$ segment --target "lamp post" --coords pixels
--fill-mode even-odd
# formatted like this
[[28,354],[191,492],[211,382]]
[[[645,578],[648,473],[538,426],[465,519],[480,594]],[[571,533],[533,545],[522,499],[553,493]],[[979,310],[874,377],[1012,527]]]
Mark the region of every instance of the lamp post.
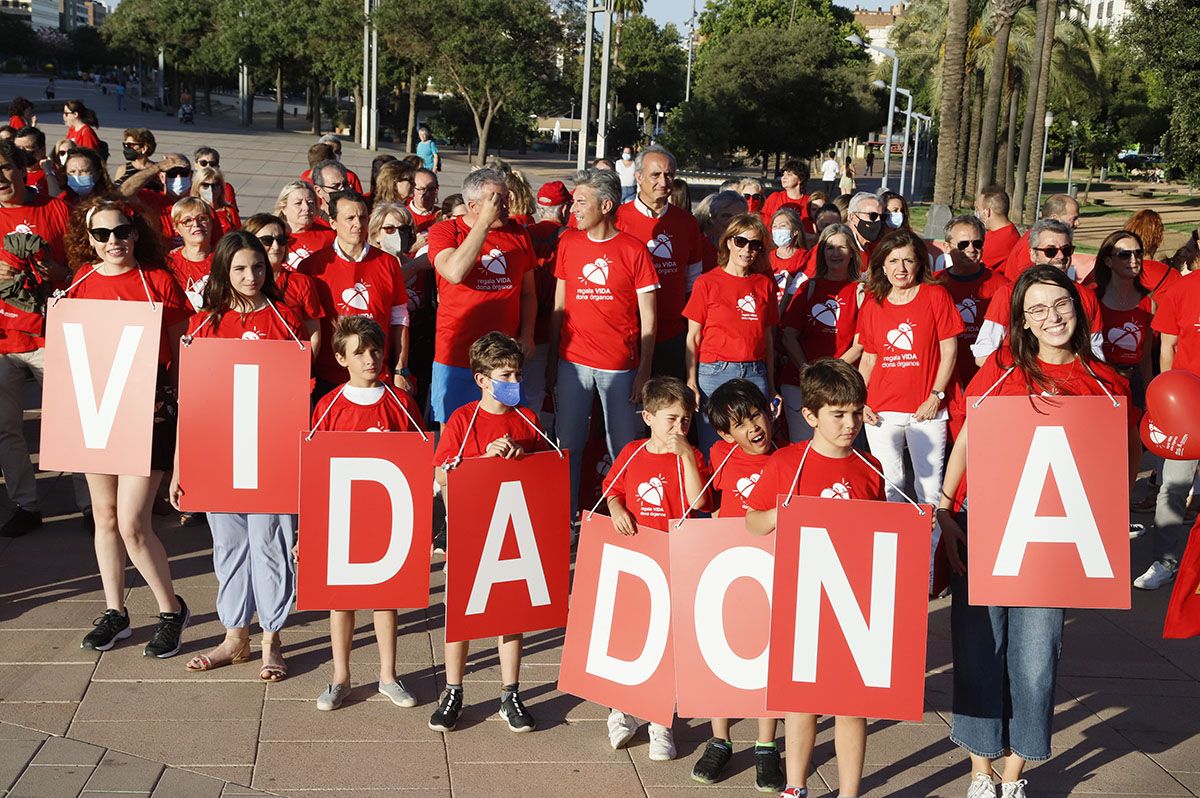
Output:
[[689,30],[688,53],[687,68],[685,84],[685,102],[690,101],[690,89],[694,52],[696,13],[696,0],[692,1],[692,11],[689,23]]
[[1079,124],[1077,120],[1071,120],[1071,137],[1070,148],[1068,152],[1066,174],[1067,192],[1069,196],[1074,197],[1075,191],[1072,182],[1072,178],[1075,155],[1076,141],[1076,132]]
[[[907,105],[904,112],[906,118],[904,131],[902,163],[900,172],[899,193],[904,196],[905,186],[905,174],[907,168],[909,153],[910,129],[913,116],[912,107],[913,99],[912,94],[909,90],[897,87],[894,91],[904,95],[907,99]],[[911,193],[912,186],[910,184],[909,189]]]
[[898,55],[895,50],[866,43],[857,34],[851,34],[844,39],[851,44],[878,52],[892,60],[892,73],[890,87],[890,95],[888,106],[887,134],[884,155],[884,162],[881,183],[881,189],[886,189],[888,185],[888,172],[890,161],[890,154],[894,120],[894,109],[896,101],[899,61]]
[[1041,207],[1041,197],[1044,183],[1045,165],[1047,155],[1049,132],[1054,120],[1054,115],[1052,111],[1047,110],[1044,119],[1044,138],[1041,165],[1039,177],[1038,192],[1035,202],[1035,221],[1040,219]]
[[912,169],[910,177],[910,182],[909,189],[913,199],[917,199],[916,188],[917,165],[920,158],[920,137],[922,124],[931,125],[932,120],[929,116],[914,112],[913,115],[917,120],[917,124],[915,130],[915,139],[913,151]]
[[613,0],[604,0],[601,11],[603,21],[601,77],[595,152],[595,157],[599,159],[605,156],[608,115],[609,72],[610,64],[613,8]]
[[661,102],[656,102],[655,106],[656,108],[656,114],[654,134],[655,138],[661,136],[662,126],[662,118],[663,114]]

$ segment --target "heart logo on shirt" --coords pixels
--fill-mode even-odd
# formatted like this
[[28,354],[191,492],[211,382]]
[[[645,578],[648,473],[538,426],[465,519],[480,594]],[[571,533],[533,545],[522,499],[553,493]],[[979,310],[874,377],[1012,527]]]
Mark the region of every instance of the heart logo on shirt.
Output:
[[609,275],[609,264],[607,260],[603,258],[598,258],[595,261],[585,264],[582,269],[583,276],[587,281],[599,286],[605,286]]
[[387,432],[386,427],[378,426],[371,426],[365,431],[370,432]]
[[241,340],[260,340],[263,336],[256,330],[249,330],[244,332],[241,336]]
[[26,222],[18,223],[14,228],[14,232],[31,234],[35,232],[32,227]]
[[814,304],[810,309],[810,313],[813,320],[822,325],[829,328],[836,328],[840,315],[840,304],[835,298],[831,298],[821,303]]
[[356,282],[353,286],[348,288],[343,291],[342,298],[343,303],[349,307],[359,310],[367,310],[369,305],[369,293],[368,286],[361,282]]
[[1151,421],[1148,421],[1149,437],[1154,444],[1161,444],[1166,440],[1167,435]]
[[957,303],[957,308],[964,324],[974,324],[977,317],[978,306],[976,300],[971,297],[965,297],[961,303]]
[[912,326],[907,322],[899,324],[896,329],[890,330],[886,336],[888,342],[893,348],[907,351],[911,351],[913,347],[913,331]]
[[756,314],[756,305],[755,298],[751,295],[746,295],[738,300],[737,303],[738,307],[746,314]]
[[294,271],[300,263],[312,254],[307,248],[299,247],[289,252],[287,258],[287,266]]
[[647,246],[653,257],[667,259],[672,257],[673,253],[673,246],[670,236],[664,233],[660,233],[654,238],[647,242]]
[[481,266],[487,271],[493,274],[502,275],[506,273],[507,264],[504,252],[499,249],[494,248],[481,256]]
[[820,497],[832,499],[851,499],[849,485],[844,482],[838,482],[821,491]]
[[648,481],[640,483],[637,488],[638,497],[643,503],[652,505],[661,508],[664,497],[664,484],[661,478],[657,477],[651,477]]
[[748,498],[757,484],[760,478],[760,474],[752,474],[751,476],[739,478],[736,483],[736,492],[744,498]]
[[1136,351],[1141,341],[1142,335],[1140,327],[1132,322],[1125,322],[1122,326],[1110,328],[1107,333],[1107,337],[1110,343],[1117,348],[1132,352]]

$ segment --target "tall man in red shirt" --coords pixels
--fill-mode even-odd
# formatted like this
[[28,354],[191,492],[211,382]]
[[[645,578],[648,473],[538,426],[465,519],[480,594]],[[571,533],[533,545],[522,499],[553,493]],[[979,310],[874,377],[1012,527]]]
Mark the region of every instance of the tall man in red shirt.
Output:
[[616,215],[616,227],[642,241],[651,254],[660,284],[657,294],[657,335],[652,367],[652,374],[684,378],[686,322],[682,314],[691,287],[702,271],[704,254],[701,231],[694,217],[688,211],[668,203],[676,171],[676,160],[669,151],[659,145],[651,145],[639,151],[635,159],[636,195],[633,200],[620,206]]
[[1008,216],[1010,201],[1008,195],[1001,186],[987,186],[980,191],[975,203],[975,214],[982,222],[986,229],[982,259],[983,265],[990,269],[995,270],[1002,266],[1009,255],[1021,239],[1021,235]]
[[[1041,219],[1053,219],[1063,223],[1073,231],[1077,229],[1080,221],[1080,210],[1077,201],[1066,194],[1055,194],[1047,198],[1043,205]],[[1014,246],[1003,264],[1004,275],[1011,282],[1015,282],[1018,277],[1035,262],[1030,253],[1029,230]]]

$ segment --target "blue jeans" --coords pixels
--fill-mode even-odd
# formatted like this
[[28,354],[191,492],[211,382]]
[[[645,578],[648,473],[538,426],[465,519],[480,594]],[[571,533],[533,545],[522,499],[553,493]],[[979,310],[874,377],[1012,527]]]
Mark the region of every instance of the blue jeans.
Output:
[[[950,740],[973,754],[995,760],[1009,752],[1031,761],[1049,759],[1057,666],[1061,652],[1064,610],[1059,608],[971,606],[968,601],[967,576],[952,576],[951,624],[953,659],[953,722]],[[961,525],[966,532],[966,514],[957,515]]]
[[[709,398],[715,390],[728,381],[739,378],[747,380],[754,384],[767,396],[768,392],[765,361],[732,362],[717,361],[708,363],[700,362],[697,367],[698,385],[701,393],[702,409],[706,409]],[[697,431],[701,452],[707,455],[711,447],[718,439],[717,433],[708,420],[706,413],[699,413],[697,417]]]
[[630,201],[636,196],[637,188],[636,184],[631,186],[622,186],[622,192],[621,203],[623,204]]
[[571,519],[575,519],[578,509],[578,497],[584,448],[590,432],[594,395],[598,394],[600,398],[609,453],[614,460],[623,448],[642,434],[642,424],[637,412],[635,403],[629,400],[637,370],[603,371],[560,359],[557,372],[556,403],[556,428],[560,446],[570,450],[570,481]]

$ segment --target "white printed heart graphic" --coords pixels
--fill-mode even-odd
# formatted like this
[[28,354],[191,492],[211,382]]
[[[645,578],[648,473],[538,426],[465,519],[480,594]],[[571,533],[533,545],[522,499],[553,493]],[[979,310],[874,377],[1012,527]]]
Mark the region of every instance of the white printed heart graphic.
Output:
[[658,507],[662,506],[664,495],[664,485],[662,479],[658,477],[652,477],[646,482],[640,483],[637,488],[637,492],[640,499],[643,503],[652,505]]
[[850,491],[848,485],[843,482],[838,482],[821,491],[820,497],[834,499],[850,499]]
[[760,474],[753,474],[748,477],[743,477],[738,479],[736,485],[736,492],[744,498],[749,498],[760,478]]
[[751,295],[746,295],[738,300],[737,305],[745,314],[756,314],[756,305],[755,298]]
[[487,271],[494,274],[501,275],[505,274],[507,265],[505,256],[502,250],[494,248],[481,256],[481,266]]
[[647,242],[647,246],[652,256],[664,259],[673,257],[673,247],[671,239],[666,233],[660,233],[654,238]]
[[598,258],[595,261],[585,264],[582,269],[583,276],[587,281],[599,286],[605,286],[609,275],[609,264],[607,260],[603,258]]
[[290,269],[295,270],[298,265],[312,254],[309,250],[303,247],[299,247],[290,251],[287,257],[287,264]]
[[262,338],[261,334],[257,331],[254,330],[244,331],[241,337],[242,340],[259,340]]
[[1152,422],[1148,422],[1149,432],[1149,437],[1154,444],[1162,444],[1168,436]]
[[368,287],[363,283],[357,281],[354,285],[344,290],[342,294],[342,301],[347,306],[359,310],[367,310],[369,305],[369,292]]
[[1126,322],[1120,327],[1110,328],[1107,333],[1108,340],[1115,347],[1128,351],[1136,351],[1142,339],[1142,330],[1136,323]]
[[13,232],[30,234],[35,233],[33,229],[27,222],[23,222],[16,225]]
[[190,281],[188,285],[185,289],[185,295],[194,309],[198,311],[203,306],[204,298],[204,289],[210,276],[206,275],[194,282]]
[[389,431],[385,427],[377,426],[371,426],[365,431],[370,432],[384,432]]
[[906,322],[898,325],[897,328],[889,331],[886,337],[888,342],[893,348],[907,351],[911,351],[913,347],[913,333],[912,326]]
[[831,298],[822,303],[814,304],[810,310],[811,317],[818,323],[828,328],[836,328],[838,320],[840,316],[840,303],[835,298]]
[[972,324],[976,322],[978,307],[976,300],[971,297],[965,297],[962,302],[957,304],[957,307],[964,324]]

